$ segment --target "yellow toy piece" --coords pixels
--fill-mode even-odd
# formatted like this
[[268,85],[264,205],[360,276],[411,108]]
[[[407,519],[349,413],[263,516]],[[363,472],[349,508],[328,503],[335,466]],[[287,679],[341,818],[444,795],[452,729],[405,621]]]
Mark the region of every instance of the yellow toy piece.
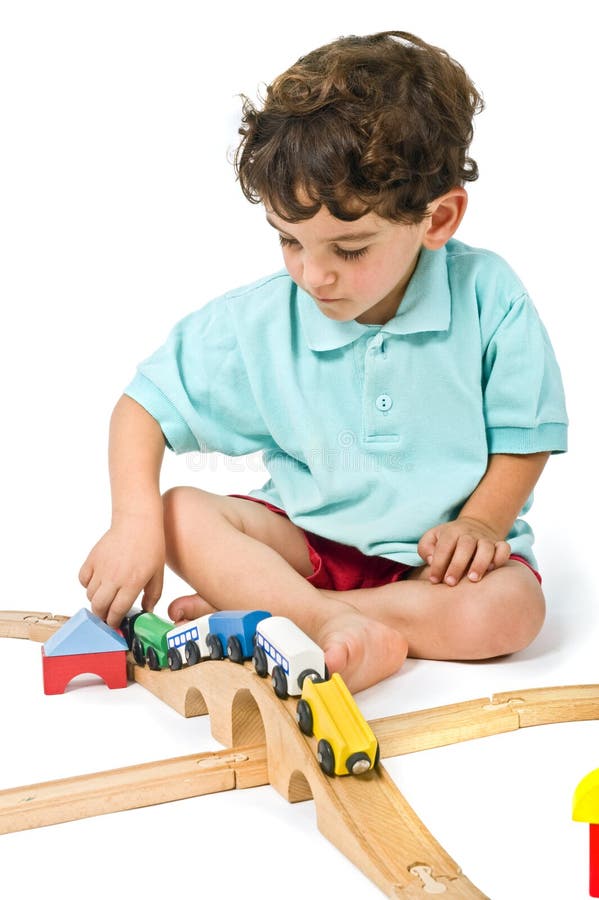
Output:
[[376,766],[379,758],[379,749],[376,737],[360,711],[344,681],[337,672],[328,681],[305,679],[302,686],[302,698],[298,701],[297,717],[300,728],[304,734],[315,736],[318,740],[318,760],[323,771],[329,775],[361,774]]
[[578,785],[575,791],[573,801],[573,820],[583,822],[595,824],[599,824],[599,769],[595,769],[585,776]]
[[582,822],[589,823],[589,895],[595,898],[599,897],[599,768],[592,771],[581,780],[575,791],[573,801],[573,820]]

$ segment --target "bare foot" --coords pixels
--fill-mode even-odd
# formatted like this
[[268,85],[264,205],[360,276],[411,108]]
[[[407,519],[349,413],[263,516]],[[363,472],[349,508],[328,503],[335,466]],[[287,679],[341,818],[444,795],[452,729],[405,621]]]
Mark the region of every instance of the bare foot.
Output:
[[204,615],[216,612],[215,608],[196,593],[195,594],[185,595],[177,598],[170,603],[167,612],[172,621],[180,623],[194,619]]
[[[327,613],[317,627],[311,629],[311,636],[324,650],[326,664],[329,672],[340,672],[350,691],[355,693],[381,681],[396,672],[406,659],[408,649],[407,640],[395,629],[363,614],[351,606],[340,601],[336,593],[330,592],[329,602],[324,608]],[[168,615],[174,622],[182,623],[216,611],[214,607],[196,593],[179,597],[172,601],[168,608]]]
[[325,652],[325,661],[330,672],[339,672],[350,690],[354,693],[376,684],[399,670],[405,661],[408,650],[407,640],[396,629],[370,618],[343,604],[344,608],[337,611],[325,620],[313,637]]

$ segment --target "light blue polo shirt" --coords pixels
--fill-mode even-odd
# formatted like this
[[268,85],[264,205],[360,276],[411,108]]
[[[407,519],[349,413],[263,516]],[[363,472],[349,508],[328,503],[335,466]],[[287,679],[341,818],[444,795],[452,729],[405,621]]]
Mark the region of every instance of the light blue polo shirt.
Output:
[[[176,452],[215,451],[234,456],[260,451],[271,479],[250,494],[282,507],[297,526],[321,535],[409,565],[423,565],[416,548],[420,537],[432,526],[455,518],[486,472],[489,453],[564,452],[567,445],[567,418],[560,372],[546,331],[521,282],[504,260],[492,253],[452,240],[439,251],[423,250],[396,316],[381,327],[329,320],[284,270],[217,297],[176,324],[164,345],[142,363],[126,391],[159,422],[169,447]],[[537,565],[532,551],[533,535],[529,525],[519,517],[508,537],[512,550]]]

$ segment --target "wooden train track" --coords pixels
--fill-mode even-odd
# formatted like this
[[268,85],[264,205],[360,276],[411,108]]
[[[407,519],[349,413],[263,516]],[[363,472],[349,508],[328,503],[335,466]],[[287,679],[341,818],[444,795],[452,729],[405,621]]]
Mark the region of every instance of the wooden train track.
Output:
[[[382,765],[362,777],[328,778],[320,771],[310,739],[301,734],[295,721],[295,701],[276,698],[268,682],[255,676],[252,666],[209,661],[175,672],[155,672],[131,664],[130,676],[185,717],[209,713],[213,737],[230,749],[215,753],[200,754],[8,790],[0,792],[0,834],[209,793],[269,783],[291,802],[314,798],[319,829],[390,898],[413,898],[436,892],[458,898],[482,898],[486,897],[468,880],[411,809]],[[371,721],[383,758],[536,725],[599,718],[599,684],[503,693],[495,696]],[[68,618],[47,613],[10,611],[0,613],[0,636],[45,641]]]

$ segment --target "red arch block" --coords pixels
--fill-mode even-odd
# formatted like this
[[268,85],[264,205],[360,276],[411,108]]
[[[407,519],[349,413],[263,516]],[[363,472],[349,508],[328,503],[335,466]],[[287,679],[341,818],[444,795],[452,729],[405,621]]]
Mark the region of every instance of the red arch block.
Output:
[[591,897],[595,898],[599,897],[599,824],[590,824],[590,877],[589,892]]
[[113,689],[127,687],[127,677],[126,651],[119,651],[46,657],[42,646],[42,656],[44,693],[48,695],[64,693],[66,687],[73,678],[81,674],[95,674],[101,677],[109,688]]

